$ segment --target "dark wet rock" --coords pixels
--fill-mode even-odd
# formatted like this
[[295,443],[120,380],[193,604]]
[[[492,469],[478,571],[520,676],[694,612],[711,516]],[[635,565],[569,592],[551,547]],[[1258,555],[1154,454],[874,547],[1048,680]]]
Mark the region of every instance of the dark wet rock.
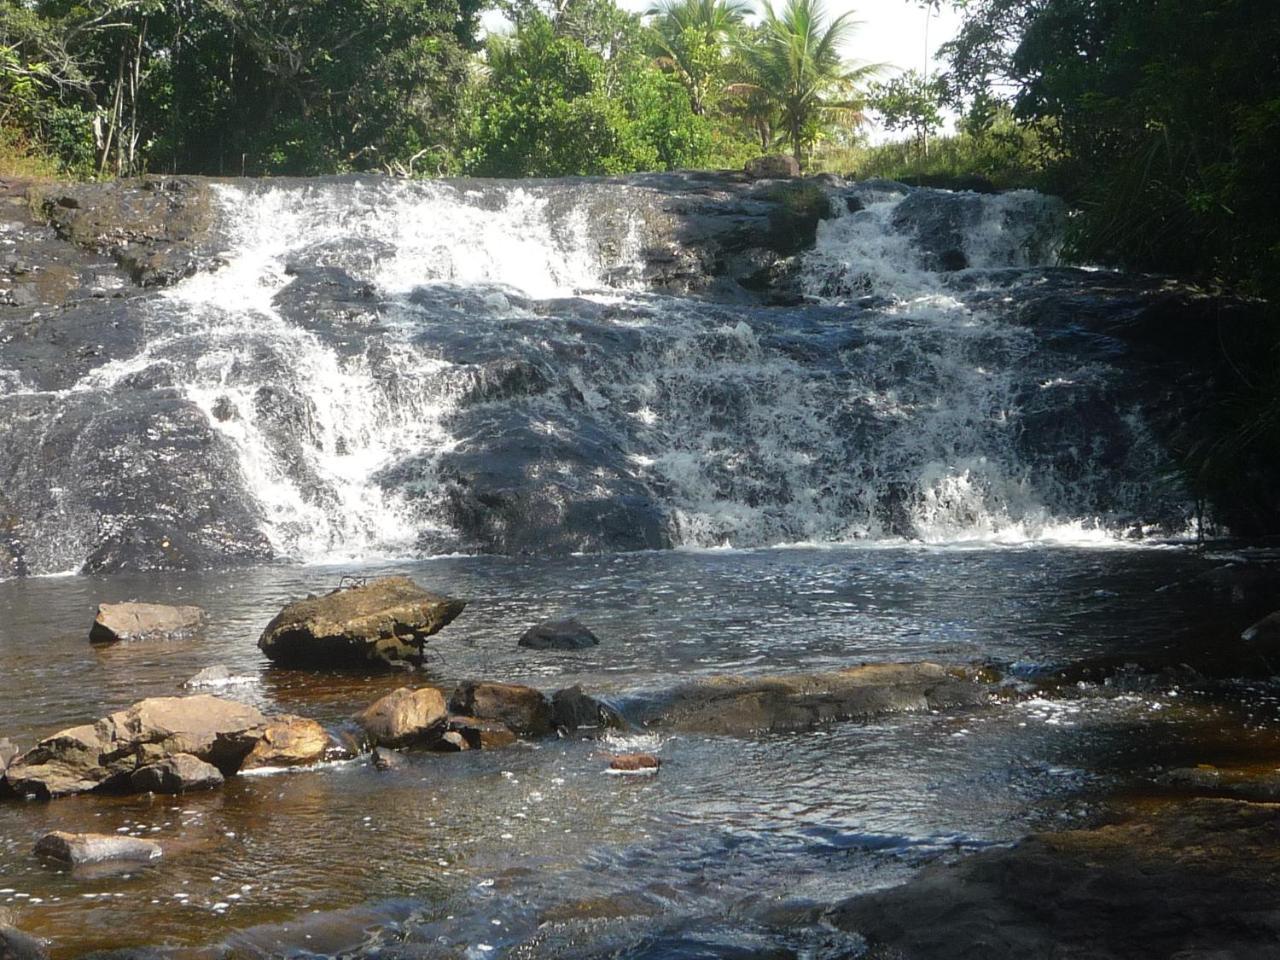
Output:
[[518,684],[466,681],[457,687],[449,703],[450,712],[461,716],[500,723],[518,735],[535,737],[549,734],[552,730],[552,707],[546,697],[535,688]]
[[200,630],[206,618],[205,612],[199,606],[172,606],[152,603],[126,602],[127,603],[100,604],[89,635],[90,642],[109,643],[134,640],[178,640],[190,638]]
[[656,772],[661,765],[661,760],[652,754],[640,753],[615,754],[611,759],[609,769],[613,771],[626,773],[649,772]]
[[1280,806],[1204,799],[1136,811],[1132,819],[1100,828],[1036,835],[1015,846],[984,851],[954,863],[931,866],[905,885],[849,900],[827,915],[836,926],[863,934],[872,946],[871,956],[921,960],[1010,960],[1044,956],[1069,960],[1137,960],[1141,958],[1259,958],[1275,956],[1280,937],[1280,916],[1274,908],[1280,855]]
[[109,835],[86,833],[77,834],[56,831],[43,836],[35,845],[35,853],[39,856],[75,866],[100,863],[108,861],[152,861],[161,857],[164,851],[159,843],[146,839],[117,835]]
[[370,755],[374,768],[382,772],[403,768],[408,762],[402,753],[395,750],[383,747],[375,747]]
[[131,789],[136,792],[147,792],[161,794],[177,794],[195,790],[216,788],[223,784],[224,777],[218,768],[189,754],[181,753],[139,768],[131,774],[129,781]]
[[463,716],[449,716],[446,736],[454,738],[450,741],[455,744],[459,742],[465,744],[466,749],[483,750],[499,749],[509,746],[518,740],[516,733],[502,722]]
[[357,720],[373,744],[389,747],[427,746],[439,738],[445,730],[448,718],[448,707],[443,692],[435,688],[425,687],[414,690],[400,688],[378,700],[358,716]]
[[48,960],[49,952],[44,942],[12,927],[0,923],[0,960]]
[[1242,632],[1240,639],[1258,649],[1266,649],[1280,652],[1280,610],[1270,614],[1252,625]]
[[467,602],[430,593],[405,576],[386,577],[358,586],[338,589],[324,596],[312,597],[289,604],[268,624],[258,643],[268,658],[282,665],[307,668],[325,668],[347,666],[385,666],[421,662],[426,639],[444,627],[462,612]]
[[1273,763],[1244,767],[1222,767],[1206,764],[1193,767],[1178,767],[1164,771],[1155,777],[1156,783],[1177,793],[1231,798],[1255,802],[1274,803],[1280,802],[1280,769]]
[[127,788],[132,774],[139,768],[185,752],[218,768],[224,776],[234,774],[260,739],[267,720],[255,707],[203,694],[179,698],[150,698],[93,723],[66,729],[42,741],[14,761],[6,772],[6,783],[20,796],[48,799],[104,788]]
[[309,765],[324,760],[334,746],[332,739],[323,726],[315,720],[294,715],[281,715],[268,718],[260,738],[243,762],[241,769],[246,770],[267,767],[287,767]]
[[165,286],[217,262],[210,252],[214,213],[208,182],[195,178],[148,177],[140,181],[105,181],[100,183],[56,184],[33,187],[28,193],[32,204],[46,218],[62,238],[83,248],[111,255],[139,286]]
[[598,645],[600,641],[592,631],[577,620],[571,618],[562,620],[544,621],[526,630],[518,642],[518,646],[539,650],[581,650]]
[[753,179],[781,179],[796,178],[800,176],[800,167],[793,156],[782,154],[757,157],[747,161],[744,170],[747,177]]
[[566,733],[588,732],[623,726],[624,722],[618,712],[601,701],[585,694],[579,685],[555,691],[552,700],[552,722],[556,729]]
[[683,685],[651,707],[645,722],[685,730],[735,735],[764,731],[805,730],[831,722],[869,719],[886,714],[947,709],[986,703],[991,688],[972,679],[971,672],[930,663],[888,663],[867,665],[826,673],[757,677],[715,677]]

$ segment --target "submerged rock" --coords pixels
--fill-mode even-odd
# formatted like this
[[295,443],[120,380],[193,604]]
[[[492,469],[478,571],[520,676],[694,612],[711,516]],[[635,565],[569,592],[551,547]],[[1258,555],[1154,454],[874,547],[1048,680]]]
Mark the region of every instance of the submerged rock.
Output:
[[194,689],[210,687],[212,688],[252,683],[255,678],[248,676],[241,676],[235,675],[224,665],[215,665],[203,669],[182,684],[184,688]]
[[407,762],[404,756],[396,750],[380,747],[376,747],[371,754],[371,758],[374,768],[380,771],[387,771],[403,767]]
[[284,715],[270,718],[259,740],[245,759],[240,769],[245,770],[267,767],[283,767],[307,765],[323,760],[333,745],[331,738],[323,726],[317,721],[294,715]]
[[218,768],[186,753],[175,755],[159,762],[141,767],[130,776],[130,785],[134,791],[162,794],[176,794],[194,790],[215,788],[223,784],[224,778]]
[[77,834],[55,831],[44,836],[36,844],[35,851],[37,855],[74,866],[124,860],[131,861],[150,861],[160,858],[163,853],[161,845],[154,841],[127,836],[86,833]]
[[705,733],[739,735],[762,731],[805,730],[831,722],[868,719],[886,714],[979,705],[987,700],[988,687],[974,680],[968,671],[927,663],[871,664],[825,673],[756,677],[715,677],[680,686],[652,710],[645,722]]
[[523,736],[543,736],[552,732],[552,710],[550,702],[539,690],[525,685],[468,681],[459,685],[454,692],[449,705],[450,712],[461,716],[500,723],[516,734]]
[[937,960],[1011,960],[1034,957],[1092,960],[1181,957],[1212,958],[1274,957],[1280,938],[1280,915],[1275,911],[1276,878],[1280,863],[1280,805],[1201,799],[1137,811],[1131,820],[1098,828],[1032,836],[1014,847],[982,851],[958,862],[933,865],[905,885],[849,900],[827,915],[837,927],[862,933],[874,948],[870,955]]
[[13,761],[4,775],[7,783],[18,795],[47,799],[103,788],[128,787],[131,775],[140,768],[180,754],[189,754],[218,768],[224,776],[234,774],[261,738],[267,720],[255,707],[207,695],[186,697],[150,698],[96,722],[62,730]]
[[12,927],[0,924],[0,960],[48,960],[48,950],[43,942]]
[[499,749],[515,743],[518,738],[514,732],[502,723],[491,720],[482,720],[471,717],[451,716],[448,721],[448,729],[444,737],[450,738],[450,743],[456,745],[460,742],[468,749]]
[[205,613],[199,606],[171,606],[152,603],[128,602],[113,604],[100,604],[88,638],[94,643],[109,643],[132,640],[173,640],[189,638],[199,631],[205,620]]
[[430,593],[405,576],[394,576],[290,603],[268,624],[258,643],[268,658],[281,665],[308,668],[387,666],[421,662],[426,640],[460,615],[467,602]]
[[445,731],[448,715],[448,709],[443,692],[434,688],[426,687],[415,690],[400,688],[378,700],[357,717],[357,721],[375,745],[391,747],[426,746],[439,739]]
[[523,634],[518,642],[518,646],[540,650],[579,650],[598,645],[600,641],[592,631],[576,619],[570,619],[544,621],[530,628]]

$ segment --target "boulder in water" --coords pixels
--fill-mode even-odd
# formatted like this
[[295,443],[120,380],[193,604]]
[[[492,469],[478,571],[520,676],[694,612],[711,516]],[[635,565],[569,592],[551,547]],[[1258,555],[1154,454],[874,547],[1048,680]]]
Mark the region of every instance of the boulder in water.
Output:
[[214,788],[223,785],[224,777],[217,767],[189,754],[182,753],[139,768],[130,777],[129,784],[134,791],[161,794],[178,794],[193,790]]
[[574,618],[544,621],[526,630],[518,642],[518,646],[540,650],[579,650],[598,645],[600,641],[591,630]]
[[553,696],[552,701],[553,724],[557,730],[567,733],[572,733],[582,730],[597,730],[625,725],[617,712],[600,701],[585,694],[579,685],[557,691]]
[[439,739],[445,730],[449,711],[443,693],[438,689],[427,687],[414,690],[402,687],[381,698],[360,714],[357,720],[372,742],[378,746],[397,747],[416,745],[428,745]]
[[1276,611],[1258,621],[1242,632],[1241,637],[1243,641],[1261,649],[1280,649],[1280,611]]
[[448,722],[448,729],[445,735],[451,745],[464,744],[466,749],[500,749],[516,742],[518,736],[509,728],[501,722],[461,716],[450,716]]
[[455,689],[449,705],[450,712],[461,716],[500,723],[516,734],[523,736],[544,736],[552,731],[552,706],[540,691],[527,685],[468,681],[461,684]]
[[267,767],[283,767],[307,765],[323,760],[333,746],[333,741],[323,726],[315,720],[294,715],[282,715],[269,718],[259,740],[242,764],[241,769],[246,770]]
[[43,941],[39,940],[12,927],[0,924],[0,960],[48,960],[48,951]]
[[796,731],[838,721],[871,719],[885,714],[944,709],[985,703],[989,688],[976,680],[970,671],[925,662],[872,664],[824,673],[755,677],[714,677],[677,687],[645,722],[715,734],[741,735],[763,731]]
[[281,665],[308,668],[355,666],[388,666],[422,662],[425,641],[459,615],[467,603],[428,592],[407,577],[395,575],[288,604],[267,626],[258,643],[268,658]]
[[751,179],[786,179],[800,177],[799,165],[793,156],[782,154],[757,157],[748,160],[744,168],[745,175]]
[[642,753],[629,753],[615,755],[611,758],[609,771],[621,773],[641,773],[656,772],[661,764],[660,759],[652,754]]
[[161,845],[154,841],[127,836],[86,833],[75,834],[56,830],[42,837],[35,846],[35,853],[40,856],[75,866],[121,860],[146,862],[160,858],[163,852]]
[[376,747],[371,754],[372,762],[376,770],[384,771],[402,768],[406,762],[404,755],[395,750],[381,747]]
[[151,603],[128,602],[111,604],[100,604],[88,638],[94,643],[110,643],[133,640],[171,640],[186,639],[196,634],[204,624],[205,614],[199,606],[173,606]]
[[267,720],[255,707],[207,695],[150,699],[90,724],[69,728],[43,740],[11,763],[5,775],[9,787],[19,795],[44,799],[54,798],[106,787],[128,787],[131,775],[139,768],[179,754],[189,754],[218,768],[224,776],[235,773],[260,739]]

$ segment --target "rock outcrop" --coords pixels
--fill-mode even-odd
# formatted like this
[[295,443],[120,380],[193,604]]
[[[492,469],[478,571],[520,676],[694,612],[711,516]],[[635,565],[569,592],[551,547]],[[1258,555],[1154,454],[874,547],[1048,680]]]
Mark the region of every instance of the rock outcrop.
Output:
[[1280,805],[1201,799],[1138,810],[1123,822],[1097,828],[1035,835],[1013,847],[981,851],[960,861],[932,866],[904,885],[853,899],[826,914],[837,927],[864,935],[873,948],[867,956],[938,960],[1015,960],[1052,957],[1067,960],[1132,960],[1136,958],[1259,958],[1276,956],[1280,937],[1280,915],[1274,909],[1280,860]]
[[324,759],[335,745],[323,725],[314,720],[294,715],[283,715],[269,718],[259,740],[244,760],[241,769],[246,770],[267,767],[287,767],[313,764]]
[[129,779],[130,786],[134,791],[162,794],[178,794],[196,790],[216,788],[223,784],[224,777],[218,768],[190,754],[182,753],[142,767],[132,773]]
[[745,163],[744,172],[749,179],[786,179],[800,177],[800,166],[792,155],[777,154],[752,158]]
[[526,648],[540,650],[582,650],[598,645],[600,641],[592,631],[576,619],[568,619],[544,621],[526,630],[519,640],[518,645]]
[[267,657],[279,665],[311,669],[341,667],[383,667],[421,663],[426,639],[447,625],[463,611],[467,602],[428,592],[407,577],[397,575],[290,603],[267,625],[258,644]]
[[518,684],[467,681],[456,687],[448,708],[454,714],[479,720],[499,723],[518,735],[532,737],[544,736],[552,732],[552,707],[546,697],[535,688]]
[[205,612],[198,606],[173,606],[151,603],[128,602],[111,604],[100,604],[89,634],[92,643],[109,643],[134,640],[177,640],[192,637],[200,630],[205,620]]
[[969,671],[927,663],[872,664],[825,673],[755,677],[715,677],[680,686],[648,711],[645,722],[673,728],[716,734],[741,735],[750,733],[805,730],[837,721],[870,719],[885,714],[975,706],[986,701],[990,688],[976,680]]
[[35,853],[39,856],[75,866],[101,863],[111,861],[150,861],[160,858],[164,852],[161,845],[155,841],[127,836],[86,833],[75,834],[56,830],[42,837],[35,846]]
[[448,709],[444,694],[438,689],[427,687],[415,690],[400,688],[381,698],[360,714],[357,720],[373,744],[384,747],[429,746],[441,737],[445,731],[448,719]]
[[268,721],[252,706],[207,695],[187,697],[151,698],[93,723],[66,729],[44,740],[11,763],[4,777],[10,788],[19,795],[47,799],[104,788],[127,789],[135,770],[186,753],[217,768],[225,776],[234,774],[260,740]]

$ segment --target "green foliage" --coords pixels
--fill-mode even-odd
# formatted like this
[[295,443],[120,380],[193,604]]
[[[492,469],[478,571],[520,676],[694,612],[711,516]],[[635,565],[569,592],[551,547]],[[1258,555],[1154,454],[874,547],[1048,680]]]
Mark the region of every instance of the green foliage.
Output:
[[635,170],[699,165],[705,159],[710,145],[710,129],[705,119],[695,115],[680,83],[642,62],[628,64],[627,69],[610,70],[610,62],[575,38],[558,34],[553,22],[538,16],[526,21],[512,38],[494,38],[489,48],[489,76],[477,91],[468,111],[464,165],[469,172],[489,176],[550,176],[624,173]]
[[855,26],[848,11],[829,20],[819,0],[787,0],[779,14],[768,0],[763,0],[763,20],[760,29],[746,36],[741,49],[744,77],[738,88],[758,97],[761,106],[772,112],[796,160],[803,164],[811,147],[821,136],[825,127],[833,123],[857,124],[862,118],[863,98],[858,88],[877,68],[870,66],[851,68],[840,52]]
[[652,47],[658,63],[673,73],[685,88],[694,112],[702,116],[716,106],[722,97],[731,65],[732,43],[737,39],[748,8],[741,0],[667,0],[649,11],[654,16]]
[[887,81],[871,84],[868,100],[869,107],[879,115],[884,126],[890,131],[908,131],[913,134],[922,154],[928,154],[928,139],[943,125],[942,103],[946,93],[945,83],[938,77],[926,77],[915,71],[909,71]]

